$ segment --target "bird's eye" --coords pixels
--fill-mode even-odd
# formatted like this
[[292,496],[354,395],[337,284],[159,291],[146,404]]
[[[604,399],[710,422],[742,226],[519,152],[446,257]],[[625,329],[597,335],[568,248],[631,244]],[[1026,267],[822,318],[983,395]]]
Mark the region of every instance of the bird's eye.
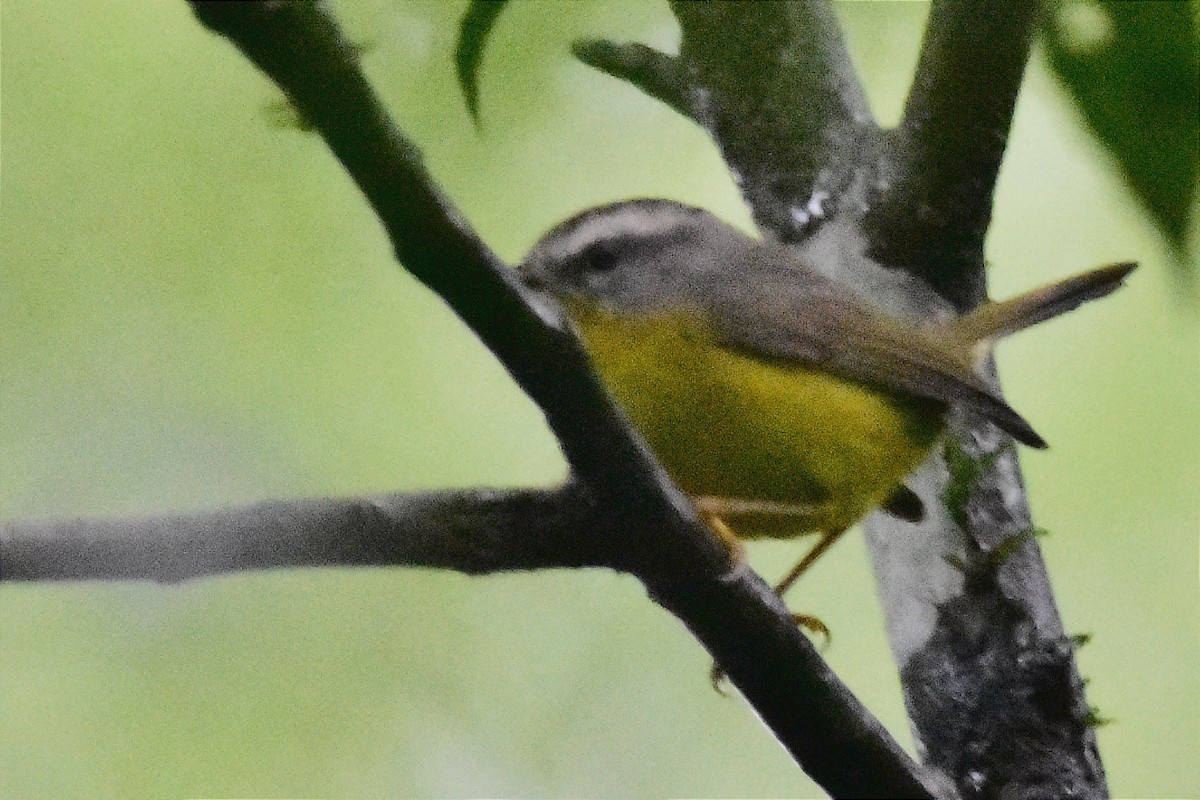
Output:
[[615,250],[609,242],[595,242],[584,251],[583,258],[587,270],[595,272],[610,272],[617,266],[618,258]]

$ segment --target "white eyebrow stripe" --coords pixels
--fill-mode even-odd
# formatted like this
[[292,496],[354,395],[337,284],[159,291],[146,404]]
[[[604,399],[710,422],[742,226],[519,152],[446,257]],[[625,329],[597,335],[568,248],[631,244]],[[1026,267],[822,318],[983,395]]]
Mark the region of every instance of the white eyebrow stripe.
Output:
[[564,256],[581,252],[593,242],[628,236],[633,239],[640,239],[666,234],[676,229],[688,227],[695,224],[694,215],[700,211],[692,207],[665,200],[637,200],[588,210],[558,225],[558,242],[555,250],[557,255]]

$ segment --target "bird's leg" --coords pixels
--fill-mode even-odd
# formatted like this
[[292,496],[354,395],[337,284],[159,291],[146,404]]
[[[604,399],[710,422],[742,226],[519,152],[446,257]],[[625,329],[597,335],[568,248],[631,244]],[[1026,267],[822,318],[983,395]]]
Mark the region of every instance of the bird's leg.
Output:
[[[739,562],[744,559],[744,547],[734,529],[742,521],[749,527],[759,528],[765,525],[786,525],[790,532],[809,530],[821,530],[821,524],[827,516],[827,508],[818,504],[789,504],[770,501],[706,496],[694,497],[696,509],[726,546],[734,560]],[[781,597],[790,587],[844,532],[844,528],[833,531],[822,531],[820,540],[775,588]],[[812,629],[823,630],[824,626],[813,618],[807,618],[817,623]]]
[[[726,545],[732,556],[739,560],[745,556],[741,542],[743,538],[776,537],[770,530],[777,527],[788,532],[781,538],[789,538],[799,532],[821,529],[820,521],[826,516],[826,509],[819,505],[779,503],[774,501],[708,496],[700,496],[692,498],[699,513]],[[736,530],[751,531],[750,536],[738,536]]]
[[725,547],[733,564],[737,565],[741,564],[746,560],[745,549],[741,540],[725,521],[719,511],[703,502],[711,498],[696,498],[695,503],[698,513]]
[[701,514],[707,514],[724,518],[733,517],[774,517],[785,518],[801,526],[807,521],[820,519],[823,515],[824,509],[821,505],[783,503],[773,501],[709,496],[700,496],[693,498],[697,508]]
[[[698,512],[726,547],[735,564],[743,562],[745,558],[744,545],[727,520],[763,522],[786,525],[791,530],[818,530],[827,510],[819,505],[790,504],[767,501],[705,496],[693,498]],[[822,539],[775,590],[781,595],[836,539],[840,532],[834,535],[824,534]],[[799,626],[822,637],[827,644],[830,638],[830,630],[817,616],[794,612],[793,618]],[[718,692],[725,675],[719,665],[714,664],[710,672],[710,681]]]
[[837,530],[823,531],[820,539],[800,561],[795,565],[775,587],[776,592],[782,596],[841,536],[848,528],[842,528]]
[[[832,532],[822,532],[821,538],[796,566],[775,586],[776,593],[782,596],[803,574],[840,536],[846,528]],[[831,632],[828,626],[817,616],[805,613],[793,612],[792,616],[797,625],[811,633],[819,635],[822,639],[822,646],[827,646],[831,640]],[[721,685],[726,676],[724,671],[718,664],[714,664],[710,671],[710,681],[715,691],[723,693]]]

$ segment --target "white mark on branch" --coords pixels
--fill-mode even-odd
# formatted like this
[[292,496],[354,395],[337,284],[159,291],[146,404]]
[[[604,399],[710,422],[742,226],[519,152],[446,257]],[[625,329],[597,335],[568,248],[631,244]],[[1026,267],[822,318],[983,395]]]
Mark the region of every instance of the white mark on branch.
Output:
[[828,192],[822,191],[815,191],[811,196],[805,207],[801,209],[792,207],[791,212],[792,219],[801,226],[808,224],[811,220],[821,218],[825,215],[823,204],[830,196]]

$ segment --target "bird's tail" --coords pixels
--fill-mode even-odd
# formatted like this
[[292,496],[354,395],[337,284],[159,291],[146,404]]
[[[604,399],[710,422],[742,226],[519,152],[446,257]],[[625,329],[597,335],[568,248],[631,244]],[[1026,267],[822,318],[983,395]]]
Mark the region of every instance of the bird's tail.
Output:
[[1126,278],[1137,266],[1133,261],[1098,268],[1025,293],[1005,301],[985,304],[950,324],[952,333],[964,343],[968,343],[978,352],[987,350],[995,340],[1072,310],[1085,302],[1107,296],[1121,286]]

